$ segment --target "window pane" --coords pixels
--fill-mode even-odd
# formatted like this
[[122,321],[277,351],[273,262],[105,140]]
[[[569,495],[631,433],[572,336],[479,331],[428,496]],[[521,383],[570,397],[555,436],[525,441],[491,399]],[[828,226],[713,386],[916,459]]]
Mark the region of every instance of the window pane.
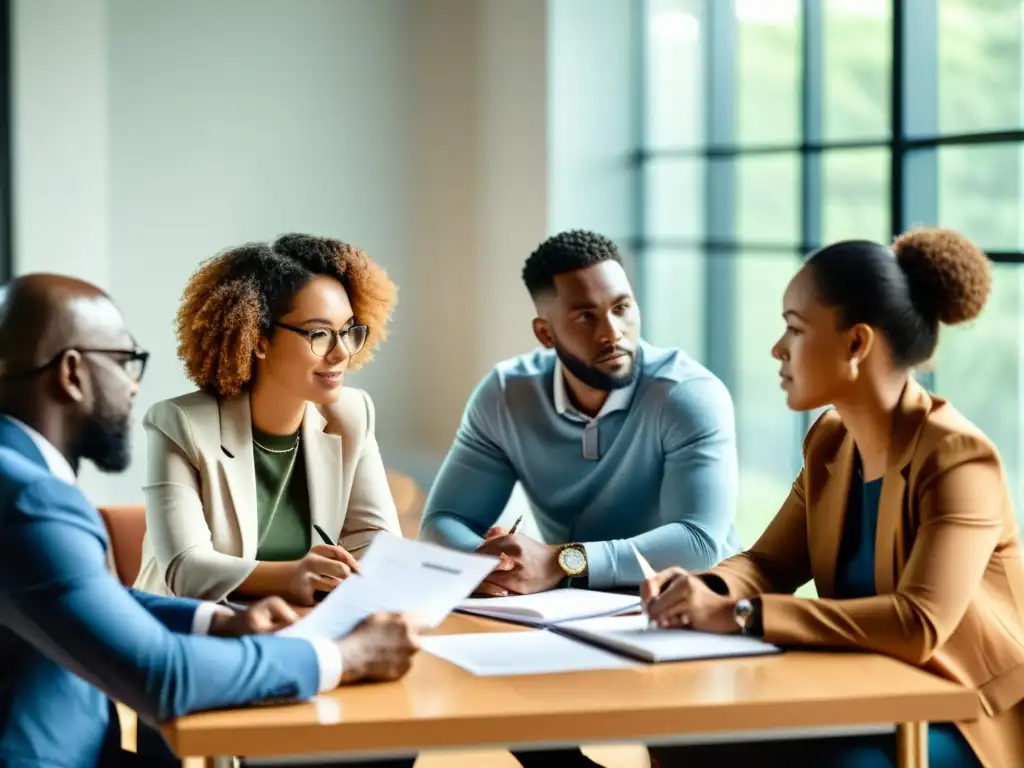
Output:
[[653,239],[672,238],[696,241],[702,238],[704,209],[703,202],[704,160],[691,158],[667,158],[648,161],[644,167],[646,190],[646,220],[645,225],[647,236]]
[[826,140],[842,140],[890,136],[890,84],[892,71],[891,48],[892,21],[890,0],[826,0],[823,9],[824,102],[823,107],[823,132]]
[[[797,0],[734,0],[737,54],[736,71],[737,115],[736,139],[743,143],[798,143],[800,134],[800,46],[799,4]],[[727,94],[712,94],[712,98],[727,98]]]
[[938,148],[939,198],[939,224],[960,230],[987,250],[1017,250],[1022,246],[1021,229],[1022,208],[1021,197],[1021,145],[1010,143],[984,146],[951,146]]
[[796,245],[799,241],[799,180],[800,158],[795,154],[786,154],[740,157],[737,161],[737,232],[739,241],[750,243],[779,243]]
[[745,547],[749,547],[772,519],[786,498],[801,463],[801,418],[786,407],[784,394],[779,387],[778,364],[771,356],[771,349],[785,328],[781,317],[782,299],[786,286],[799,267],[798,257],[754,252],[745,252],[738,256],[736,295],[737,329],[736,336],[736,380],[733,394],[736,410],[738,446],[740,466],[740,490],[737,514],[737,530]]
[[639,255],[643,289],[640,297],[644,338],[659,346],[678,347],[697,360],[703,360],[705,272],[703,252],[695,249],[665,249],[651,248]]
[[951,404],[969,418],[993,440],[1000,451],[1013,495],[1018,519],[1024,521],[1024,499],[1021,495],[1021,482],[1024,477],[1024,454],[1021,429],[1024,380],[1024,266],[995,264],[993,293],[981,317],[970,326],[945,329],[936,358],[935,381],[937,392],[950,400]]
[[1021,126],[1022,102],[1022,10],[1020,0],[943,0],[939,5],[939,38],[938,43],[939,73],[939,125],[941,133],[956,133],[1015,128]]
[[889,151],[884,149],[839,150],[823,153],[823,239],[826,243],[844,239],[868,239],[884,242],[890,241],[889,180]]
[[703,141],[703,97],[704,61],[701,42],[700,0],[647,0],[646,52],[647,112],[646,119],[648,145],[655,148],[697,146]]

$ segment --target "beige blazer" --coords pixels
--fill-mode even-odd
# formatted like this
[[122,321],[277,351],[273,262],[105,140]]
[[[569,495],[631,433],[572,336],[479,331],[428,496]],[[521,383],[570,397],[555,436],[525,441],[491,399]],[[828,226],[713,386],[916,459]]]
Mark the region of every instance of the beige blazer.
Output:
[[[704,576],[718,576],[733,597],[761,596],[764,635],[768,641],[788,645],[872,651],[892,656],[947,679],[978,690],[982,713],[978,720],[956,724],[986,768],[1019,768],[1024,765],[1024,571],[1021,559],[1021,540],[999,454],[986,436],[940,397],[932,396],[912,380],[905,390],[896,415],[887,469],[883,475],[878,515],[874,571],[877,596],[851,600],[833,600],[836,566],[855,457],[854,442],[835,411],[827,412],[807,434],[803,468],[781,510],[750,550],[728,559]],[[790,593],[813,577],[821,600],[794,598]]]
[[[224,599],[245,580],[257,564],[257,500],[249,400],[247,393],[227,401],[205,392],[196,392],[154,404],[143,420],[148,443],[148,481],[144,487],[147,523],[140,573],[134,586],[145,591],[218,601]],[[358,558],[380,530],[401,536],[399,522],[374,432],[374,409],[370,397],[362,390],[346,387],[335,404],[323,407],[308,405],[300,430],[309,491],[311,520]],[[318,544],[322,539],[311,529],[311,541]]]

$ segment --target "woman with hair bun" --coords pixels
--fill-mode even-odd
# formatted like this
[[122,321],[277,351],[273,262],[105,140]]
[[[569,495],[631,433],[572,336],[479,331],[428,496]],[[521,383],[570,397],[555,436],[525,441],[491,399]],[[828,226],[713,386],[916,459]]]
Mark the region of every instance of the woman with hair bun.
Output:
[[[772,349],[789,408],[800,412],[833,405],[812,427],[804,440],[804,465],[781,509],[752,548],[699,575],[672,567],[644,583],[645,610],[657,624],[721,633],[748,633],[779,645],[872,652],[891,656],[979,692],[984,713],[975,721],[931,725],[928,734],[929,762],[933,768],[977,766],[996,768],[1024,766],[1024,573],[1019,532],[999,452],[985,435],[941,397],[926,392],[913,378],[912,369],[934,355],[940,328],[978,317],[990,293],[991,273],[987,257],[964,237],[946,229],[922,229],[901,235],[891,247],[867,241],[838,242],[814,253],[791,281],[783,298],[784,333]],[[888,766],[895,764],[896,739],[883,735],[652,751],[660,766],[714,764]],[[792,593],[813,578],[819,598],[798,598]]]

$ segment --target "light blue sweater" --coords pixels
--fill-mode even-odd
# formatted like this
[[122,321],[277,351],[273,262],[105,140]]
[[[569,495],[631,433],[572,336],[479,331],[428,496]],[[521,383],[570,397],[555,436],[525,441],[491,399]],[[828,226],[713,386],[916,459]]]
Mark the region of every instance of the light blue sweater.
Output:
[[467,405],[460,429],[426,501],[421,537],[463,550],[474,550],[503,511],[516,481],[521,483],[533,509],[538,527],[546,543],[583,543],[587,553],[590,588],[637,585],[643,577],[629,544],[631,540],[656,570],[678,564],[690,570],[705,570],[740,549],[733,529],[738,480],[733,404],[727,388],[707,370],[679,350],[662,349],[641,342],[636,360],[641,369],[632,392],[612,393],[629,401],[589,423],[572,413],[560,413],[555,403],[556,355],[544,349],[500,363],[477,387]]

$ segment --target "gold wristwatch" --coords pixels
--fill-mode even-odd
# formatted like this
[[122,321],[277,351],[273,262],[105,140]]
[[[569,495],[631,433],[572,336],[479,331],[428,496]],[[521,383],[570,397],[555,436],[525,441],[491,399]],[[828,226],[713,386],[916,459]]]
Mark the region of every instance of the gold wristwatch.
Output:
[[585,549],[581,544],[575,543],[570,543],[562,546],[557,559],[558,564],[565,574],[571,577],[577,577],[584,573],[587,569],[587,558]]

